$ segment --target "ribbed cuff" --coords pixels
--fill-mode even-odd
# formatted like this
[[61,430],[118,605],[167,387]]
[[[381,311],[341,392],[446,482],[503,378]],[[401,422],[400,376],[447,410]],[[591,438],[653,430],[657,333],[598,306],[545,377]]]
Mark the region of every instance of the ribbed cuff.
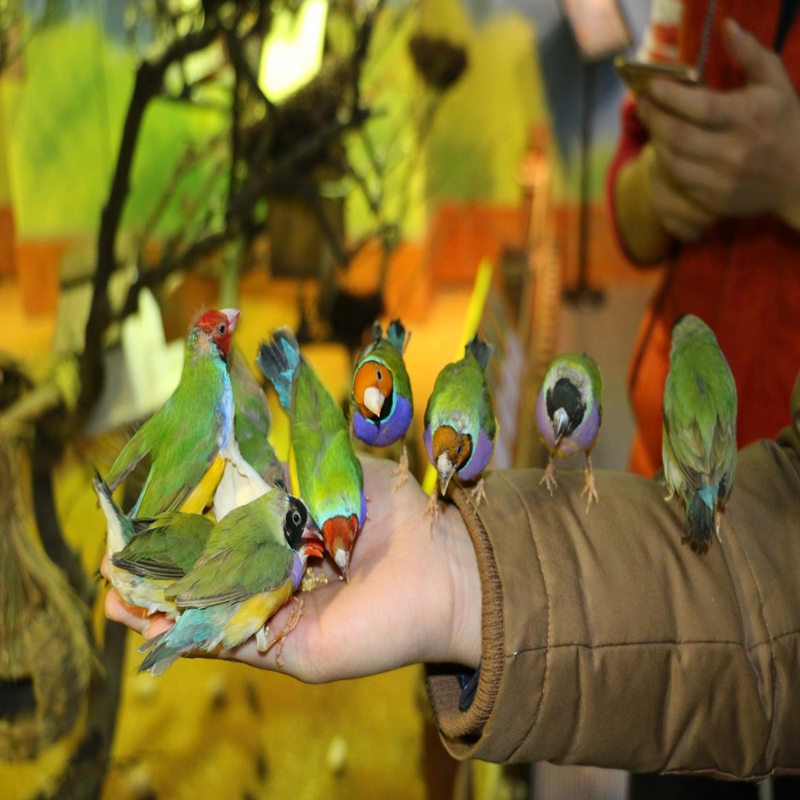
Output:
[[436,721],[442,736],[449,745],[454,746],[472,743],[479,737],[494,707],[504,663],[504,631],[502,590],[491,544],[484,528],[473,507],[468,494],[460,487],[451,485],[450,496],[462,515],[475,549],[481,581],[482,597],[482,637],[483,647],[480,671],[474,699],[466,710],[461,710],[460,703],[462,689],[458,676],[458,667],[434,664],[426,665],[427,690]]

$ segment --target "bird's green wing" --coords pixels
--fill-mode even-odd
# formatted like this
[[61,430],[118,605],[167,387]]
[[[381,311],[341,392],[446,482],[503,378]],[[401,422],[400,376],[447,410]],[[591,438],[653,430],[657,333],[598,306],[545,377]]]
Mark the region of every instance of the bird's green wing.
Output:
[[354,451],[343,412],[308,365],[303,363],[296,381],[293,403],[292,440],[302,496],[308,504],[312,514],[319,523],[334,514],[360,514],[362,477],[361,466]]
[[217,455],[224,430],[233,422],[225,417],[231,410],[224,401],[225,393],[230,391],[230,382],[224,362],[215,358],[199,358],[185,366],[179,386],[162,408],[147,424],[147,433],[152,459],[152,466],[137,509],[137,515],[147,517],[169,510],[178,510],[208,470]]
[[496,423],[490,391],[482,369],[472,353],[468,352],[461,361],[446,366],[437,377],[429,404],[426,410],[425,427],[432,425],[437,428],[443,425],[450,425],[466,431],[471,431],[474,439],[477,435],[478,428],[482,429],[490,439],[494,439],[496,432]]
[[135,535],[123,549],[112,556],[112,562],[117,566],[142,577],[176,580],[183,577],[198,560],[208,540],[210,532],[214,526],[212,521],[198,514],[184,514],[177,512],[168,512],[153,519],[134,519]]
[[691,485],[697,486],[698,475],[707,475],[711,483],[719,480],[735,461],[736,441],[736,390],[729,370],[716,344],[701,341],[691,343],[674,354],[665,389],[663,410],[665,430],[677,463]]
[[205,553],[187,575],[173,584],[165,593],[169,597],[174,597],[179,608],[205,608],[222,603],[233,603],[242,602],[253,596],[279,587],[290,577],[293,561],[293,552],[288,546],[269,541],[258,547],[244,547],[233,541],[226,547]]

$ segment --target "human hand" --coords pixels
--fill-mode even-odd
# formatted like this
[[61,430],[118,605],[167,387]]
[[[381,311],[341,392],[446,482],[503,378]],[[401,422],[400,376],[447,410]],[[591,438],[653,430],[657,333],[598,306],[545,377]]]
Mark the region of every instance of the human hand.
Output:
[[[417,662],[450,662],[477,668],[481,655],[481,588],[474,549],[461,514],[450,504],[440,511],[438,525],[430,537],[430,519],[424,515],[428,499],[413,476],[394,493],[393,461],[362,457],[368,518],[353,548],[349,584],[338,580],[339,573],[327,558],[322,567],[330,582],[300,596],[305,599],[305,615],[284,643],[281,670],[306,682],[319,683],[373,674]],[[143,619],[141,610],[125,604],[112,588],[106,598],[105,615],[151,637],[172,625],[162,614]],[[264,668],[277,670],[275,648],[261,655],[253,638],[237,648],[216,655]],[[286,606],[269,621],[273,631],[279,631],[287,621],[291,606]]]
[[689,196],[685,192],[669,175],[658,155],[653,142],[646,145],[642,152],[642,166],[647,172],[653,212],[661,225],[671,236],[682,242],[693,242],[698,240],[708,228],[716,222],[719,217],[709,211]]
[[[656,79],[636,106],[639,117],[649,130],[657,160],[664,177],[686,200],[701,208],[713,219],[728,216],[745,216],[768,212],[774,213],[790,225],[800,228],[800,153],[796,144],[800,141],[800,100],[777,54],[762,46],[757,39],[729,19],[725,25],[725,40],[730,53],[745,73],[747,83],[742,89],[720,92],[701,87],[691,87]],[[654,204],[659,192],[654,188]]]

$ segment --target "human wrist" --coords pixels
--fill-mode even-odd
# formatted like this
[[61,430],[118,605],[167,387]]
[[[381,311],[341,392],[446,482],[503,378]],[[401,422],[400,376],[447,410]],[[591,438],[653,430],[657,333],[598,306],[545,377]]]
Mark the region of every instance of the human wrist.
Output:
[[656,168],[656,152],[648,142],[637,156],[629,161],[620,169],[613,195],[613,200],[621,239],[629,257],[634,262],[641,265],[648,265],[660,262],[670,251],[673,241],[659,217],[653,198],[653,175]]
[[451,508],[446,515],[447,523],[447,535],[448,558],[452,604],[452,610],[447,661],[473,669],[477,669],[481,659],[481,619],[482,603],[480,575],[474,546],[465,522],[457,508]]

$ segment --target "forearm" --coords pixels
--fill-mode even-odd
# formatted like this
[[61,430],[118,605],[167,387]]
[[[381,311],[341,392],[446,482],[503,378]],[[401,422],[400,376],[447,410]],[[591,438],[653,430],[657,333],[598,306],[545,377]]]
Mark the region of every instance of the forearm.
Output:
[[622,473],[598,473],[599,504],[587,515],[580,497],[581,473],[562,471],[555,500],[538,485],[539,471],[495,472],[487,478],[488,503],[473,520],[463,497],[458,504],[489,562],[478,554],[483,586],[483,661],[476,700],[466,714],[457,709],[458,688],[454,675],[431,670],[428,687],[445,743],[454,755],[498,761],[549,761],[623,768],[635,771],[706,771],[733,777],[754,777],[787,768],[800,768],[800,689],[793,678],[800,666],[800,588],[795,569],[800,560],[800,515],[786,504],[800,496],[797,458],[774,445],[762,442],[742,452],[732,497],[723,519],[721,538],[702,558],[681,545],[682,510],[677,501],[665,504],[660,484]]
[[613,189],[612,198],[620,238],[627,254],[638,265],[651,265],[659,263],[668,255],[674,244],[674,240],[661,224],[654,210],[651,179],[651,171],[655,153],[649,143],[642,150],[639,155],[626,162],[620,169]]

